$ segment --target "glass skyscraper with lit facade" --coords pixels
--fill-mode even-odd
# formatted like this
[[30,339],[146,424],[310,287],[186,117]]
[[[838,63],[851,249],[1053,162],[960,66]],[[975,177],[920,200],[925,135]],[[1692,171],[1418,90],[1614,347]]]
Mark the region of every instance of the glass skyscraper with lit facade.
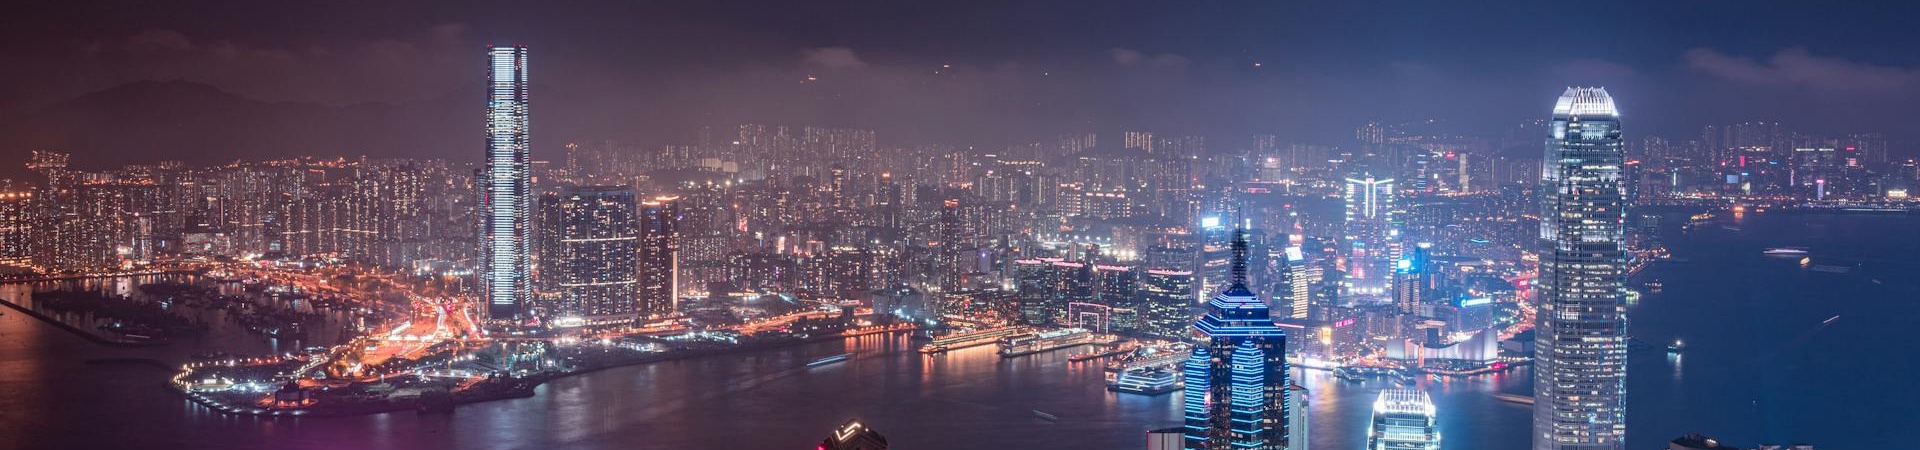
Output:
[[1536,320],[1535,393],[1532,443],[1535,450],[1618,450],[1625,445],[1625,381],[1627,366],[1627,321],[1624,291],[1625,265],[1623,238],[1625,200],[1621,176],[1624,154],[1618,109],[1604,88],[1568,88],[1554,107],[1543,167],[1539,278],[1535,284],[1538,308]]
[[1346,179],[1343,193],[1344,225],[1349,251],[1348,272],[1348,290],[1355,293],[1376,295],[1386,293],[1391,283],[1392,252],[1389,247],[1394,236],[1393,225],[1394,215],[1395,179],[1377,177],[1369,173],[1362,173]]
[[1235,449],[1278,450],[1287,448],[1289,437],[1288,364],[1285,359],[1285,333],[1270,318],[1268,305],[1248,288],[1246,270],[1247,244],[1243,233],[1236,231],[1232,241],[1233,257],[1231,282],[1207,303],[1208,312],[1194,326],[1200,340],[1185,366],[1185,385],[1183,409],[1185,447],[1194,450],[1222,450]]
[[493,46],[488,49],[486,145],[486,162],[479,176],[482,252],[481,282],[482,300],[486,303],[488,317],[495,319],[514,319],[531,295],[529,243],[531,198],[530,181],[527,49],[523,46]]
[[1426,392],[1407,389],[1390,389],[1381,391],[1373,405],[1372,416],[1366,450],[1440,450],[1441,438],[1437,425],[1437,409]]

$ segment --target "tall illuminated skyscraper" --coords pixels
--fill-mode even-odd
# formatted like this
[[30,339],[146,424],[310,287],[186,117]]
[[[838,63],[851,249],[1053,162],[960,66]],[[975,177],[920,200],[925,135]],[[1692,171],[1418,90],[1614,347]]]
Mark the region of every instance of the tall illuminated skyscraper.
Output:
[[488,51],[488,81],[486,162],[479,179],[482,247],[481,290],[489,317],[496,319],[513,319],[531,294],[529,248],[531,185],[530,178],[527,61],[527,49],[523,46],[491,46]]
[[1624,159],[1618,110],[1605,88],[1568,88],[1555,104],[1544,161],[1540,229],[1540,275],[1535,284],[1539,307],[1536,320],[1535,395],[1532,443],[1535,450],[1619,450],[1625,443],[1625,381],[1627,366],[1627,320],[1625,311],[1623,234],[1625,201],[1620,174]]
[[1364,294],[1380,294],[1385,292],[1391,283],[1391,255],[1389,245],[1394,236],[1392,228],[1395,188],[1393,179],[1376,177],[1369,173],[1362,173],[1345,179],[1344,203],[1346,236],[1350,247],[1348,265],[1351,290]]
[[1289,373],[1285,355],[1285,332],[1271,321],[1268,306],[1248,288],[1246,269],[1247,244],[1243,233],[1236,232],[1233,241],[1233,278],[1228,286],[1207,303],[1208,312],[1194,326],[1201,340],[1185,364],[1184,423],[1186,448],[1192,450],[1278,450],[1289,448]]
[[1437,410],[1429,395],[1423,391],[1404,389],[1382,390],[1373,405],[1372,418],[1366,450],[1437,450],[1441,448],[1441,438],[1437,425]]

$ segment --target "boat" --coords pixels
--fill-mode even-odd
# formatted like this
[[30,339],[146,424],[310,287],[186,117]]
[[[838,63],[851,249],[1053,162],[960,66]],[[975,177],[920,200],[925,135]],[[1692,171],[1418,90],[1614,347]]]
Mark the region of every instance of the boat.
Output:
[[1494,394],[1493,397],[1499,400],[1512,403],[1532,405],[1535,401],[1534,397],[1511,394],[1499,393],[1501,394]]
[[1037,410],[1032,410],[1032,413],[1038,418],[1050,421],[1057,421],[1060,419],[1058,417],[1052,414],[1044,412]]
[[807,367],[814,367],[832,364],[849,360],[856,354],[852,353],[844,353],[842,354],[817,359],[808,363]]
[[934,338],[920,348],[920,352],[927,355],[937,355],[951,350],[995,343],[1001,339],[1029,333],[1026,329],[1021,327],[999,327],[995,328],[959,333],[954,333]]
[[1663,284],[1659,279],[1647,281],[1644,285],[1647,289],[1649,293],[1660,293],[1663,288]]
[[1123,371],[1118,378],[1108,385],[1108,390],[1116,392],[1151,396],[1173,392],[1183,387],[1182,376],[1179,372],[1163,368],[1142,368]]
[[1003,357],[1013,357],[1079,346],[1094,342],[1095,334],[1089,330],[1081,328],[1070,328],[1044,332],[1036,334],[1019,336],[1002,339],[999,343],[999,354]]
[[1803,247],[1772,247],[1764,250],[1763,254],[1770,256],[1804,256],[1808,254],[1808,249]]
[[1822,322],[1823,325],[1828,324],[1829,324],[1835,321],[1840,317],[1838,314],[1827,319]]
[[1673,344],[1669,345],[1667,349],[1668,352],[1674,354],[1681,354],[1684,350],[1684,344],[1682,340],[1676,339]]
[[1839,265],[1813,264],[1807,269],[1816,272],[1833,273],[1846,273],[1851,271],[1852,267]]
[[1098,349],[1088,352],[1075,354],[1069,357],[1069,362],[1081,362],[1106,357],[1131,353],[1138,348],[1134,345],[1120,345],[1106,348],[1105,350]]

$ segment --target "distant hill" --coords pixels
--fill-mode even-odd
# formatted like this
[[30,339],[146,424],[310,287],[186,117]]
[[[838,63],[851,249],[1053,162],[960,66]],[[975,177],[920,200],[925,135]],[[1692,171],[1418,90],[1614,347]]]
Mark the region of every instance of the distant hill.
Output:
[[217,163],[245,157],[251,159],[300,155],[352,156],[445,156],[462,154],[464,149],[477,152],[482,140],[482,96],[450,96],[410,105],[372,104],[333,106],[308,103],[262,101],[239,96],[208,85],[182,81],[140,81],[94,92],[0,122],[0,173],[17,174],[32,149],[54,149],[72,152],[76,166],[88,169],[165,160],[179,160],[194,164]]

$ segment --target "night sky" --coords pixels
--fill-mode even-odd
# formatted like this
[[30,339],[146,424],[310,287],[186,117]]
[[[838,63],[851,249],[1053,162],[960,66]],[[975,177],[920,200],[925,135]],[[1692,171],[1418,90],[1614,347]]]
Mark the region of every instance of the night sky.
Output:
[[[687,142],[695,126],[758,123],[875,127],[884,146],[935,142],[992,146],[1043,139],[1065,132],[1146,129],[1166,134],[1203,134],[1232,146],[1254,132],[1274,133],[1289,141],[1344,143],[1358,122],[1443,118],[1460,132],[1494,135],[1520,121],[1542,118],[1564,85],[1606,85],[1621,103],[1631,134],[1695,138],[1701,124],[1777,119],[1793,129],[1827,133],[1881,131],[1900,143],[1920,138],[1911,125],[1920,88],[1920,37],[1911,22],[1920,15],[1916,2],[1654,1],[1602,2],[1482,1],[1076,1],[841,1],[453,2],[302,2],[37,2],[0,14],[0,38],[9,43],[8,70],[0,71],[0,118],[15,118],[0,140],[0,157],[13,162],[31,146],[65,146],[83,159],[151,160],[158,154],[201,151],[220,157],[340,148],[334,154],[419,155],[460,158],[478,154],[483,45],[515,42],[533,47],[535,153],[564,140],[621,139],[650,145]],[[117,114],[110,100],[71,107],[74,97],[143,80],[202,83],[250,101],[312,103],[347,112],[376,102],[408,110],[368,137],[301,148],[262,137],[208,138],[225,130],[141,134],[140,115],[181,116],[231,106],[182,93],[177,108]],[[316,127],[353,125],[309,120]]]

